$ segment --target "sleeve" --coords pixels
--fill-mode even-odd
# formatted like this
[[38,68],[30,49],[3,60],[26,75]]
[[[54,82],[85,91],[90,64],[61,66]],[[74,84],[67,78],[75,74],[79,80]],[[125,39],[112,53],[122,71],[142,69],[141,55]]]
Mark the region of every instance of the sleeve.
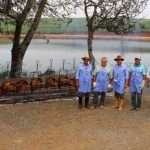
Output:
[[108,72],[109,78],[111,78],[113,77],[113,72],[111,67],[109,67],[108,70],[109,74]]
[[142,71],[143,75],[146,75],[147,74],[147,70],[145,65],[142,65]]
[[79,79],[80,67],[80,65],[79,65],[76,72],[76,79]]

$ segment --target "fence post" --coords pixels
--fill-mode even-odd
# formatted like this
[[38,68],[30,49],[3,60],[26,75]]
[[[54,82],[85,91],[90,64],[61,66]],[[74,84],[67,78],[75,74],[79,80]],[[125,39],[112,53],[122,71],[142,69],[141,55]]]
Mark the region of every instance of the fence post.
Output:
[[39,77],[39,62],[41,61],[37,60],[36,61],[36,72]]
[[49,59],[50,61],[50,70],[52,70],[53,59]]
[[73,58],[73,70],[75,70],[76,60],[76,58]]
[[10,62],[8,61],[6,61],[7,74],[8,77],[9,75],[9,68]]
[[65,70],[65,65],[66,59],[62,59],[63,65],[63,70]]

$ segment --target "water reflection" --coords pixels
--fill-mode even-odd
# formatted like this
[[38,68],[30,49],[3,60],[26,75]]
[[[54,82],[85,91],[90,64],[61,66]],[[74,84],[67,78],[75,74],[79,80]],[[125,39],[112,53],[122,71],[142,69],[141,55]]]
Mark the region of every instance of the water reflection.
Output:
[[[25,55],[23,63],[23,70],[26,70],[30,72],[32,71],[36,71],[37,67],[36,60],[39,60],[38,69],[43,72],[49,68],[53,67],[53,69],[57,69],[57,70],[64,67],[67,68],[71,68],[75,67],[74,64],[74,58],[76,61],[75,65],[77,65],[82,61],[81,58],[86,52],[87,54],[87,41],[83,39],[50,39],[48,44],[46,40],[40,39],[42,40],[37,40],[32,40],[32,41]],[[125,63],[129,64],[133,62],[136,55],[140,55],[142,58],[142,62],[149,66],[150,62],[149,60],[150,56],[150,42],[127,41],[124,41],[122,38],[119,42],[119,40],[94,40],[93,45],[93,49],[94,57],[95,55],[97,61],[99,61],[101,57],[105,56],[107,57],[110,64],[114,64],[114,59],[116,55],[122,53],[124,58],[125,58]],[[0,64],[5,64],[6,61],[11,61],[11,53],[12,43],[1,43],[0,46],[0,55],[2,59],[0,60]],[[51,67],[50,59],[53,59],[52,65]],[[64,65],[63,60],[66,60]]]

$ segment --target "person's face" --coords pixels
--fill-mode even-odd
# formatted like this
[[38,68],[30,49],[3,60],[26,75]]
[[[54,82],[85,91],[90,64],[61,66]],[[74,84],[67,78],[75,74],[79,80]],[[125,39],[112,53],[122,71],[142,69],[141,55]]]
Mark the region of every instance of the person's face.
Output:
[[121,59],[117,59],[117,61],[116,59],[117,65],[121,65],[122,64],[122,60]]
[[83,63],[86,65],[88,65],[89,59],[85,59],[87,58],[83,59]]
[[107,64],[107,59],[102,59],[101,62],[101,66],[106,66]]
[[141,60],[137,58],[135,58],[135,64],[138,65],[139,65]]

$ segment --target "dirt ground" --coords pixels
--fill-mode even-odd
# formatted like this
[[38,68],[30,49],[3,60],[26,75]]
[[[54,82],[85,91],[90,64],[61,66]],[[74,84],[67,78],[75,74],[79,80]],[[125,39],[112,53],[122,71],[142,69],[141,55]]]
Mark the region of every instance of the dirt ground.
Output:
[[112,108],[114,102],[113,97],[113,93],[108,95],[107,95],[104,109],[97,108],[93,110],[91,109],[86,109],[78,110],[78,102],[75,98],[67,99],[63,99],[56,101],[49,100],[44,102],[22,104],[8,105],[0,105],[0,150],[67,150],[150,150],[150,93],[144,92],[143,96],[142,107],[140,111],[130,111],[130,96],[128,92],[126,95],[125,102],[125,106],[123,111],[119,111]]

